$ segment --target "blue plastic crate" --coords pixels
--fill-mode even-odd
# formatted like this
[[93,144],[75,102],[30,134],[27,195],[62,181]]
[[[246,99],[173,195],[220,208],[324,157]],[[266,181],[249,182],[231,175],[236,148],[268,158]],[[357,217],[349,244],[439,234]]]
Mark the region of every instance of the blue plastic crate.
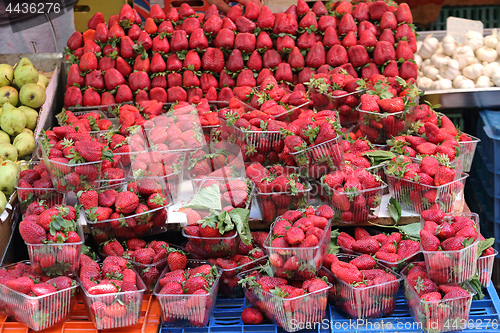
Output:
[[479,112],[480,116],[477,125],[477,136],[482,141],[478,143],[477,150],[482,157],[486,166],[490,172],[500,173],[500,111],[493,111],[486,110]]
[[481,154],[476,154],[473,161],[473,168],[475,168],[483,186],[490,197],[500,198],[500,173],[496,173],[491,171],[485,163],[484,158]]
[[485,187],[481,178],[478,174],[478,170],[474,168],[471,171],[471,177],[469,181],[472,186],[474,194],[477,200],[480,204],[485,213],[488,220],[493,221],[498,221],[500,224],[500,198],[493,197],[489,195]]
[[[399,292],[395,313],[389,317],[370,320],[364,325],[358,327],[352,324],[355,320],[345,319],[342,313],[337,311],[335,307],[329,306],[324,323],[315,330],[302,330],[301,333],[343,333],[347,332],[354,333],[374,332],[387,333],[403,332],[407,333],[420,332],[407,309],[403,291]],[[245,325],[240,320],[241,311],[246,307],[246,299],[218,299],[212,316],[207,327],[195,328],[179,328],[161,327],[160,333],[216,333],[220,332],[263,333],[283,333],[284,331],[273,324]],[[480,301],[473,301],[469,318],[470,328],[460,331],[464,333],[480,332],[489,333],[498,333],[500,329],[500,300],[494,287],[492,283],[485,291],[485,298]],[[385,325],[382,327],[382,320]]]

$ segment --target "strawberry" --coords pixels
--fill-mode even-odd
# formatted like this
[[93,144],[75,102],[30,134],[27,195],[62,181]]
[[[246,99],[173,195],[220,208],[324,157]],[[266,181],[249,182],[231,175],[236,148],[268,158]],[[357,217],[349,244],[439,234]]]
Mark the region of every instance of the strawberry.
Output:
[[36,223],[31,221],[24,220],[19,223],[19,231],[24,241],[28,244],[41,244],[46,238],[46,232],[43,227]]
[[439,186],[447,184],[453,182],[455,179],[456,174],[454,170],[452,168],[445,166],[440,166],[437,170],[435,175],[434,178],[434,184],[435,186]]
[[317,42],[310,50],[307,55],[306,58],[306,62],[307,66],[317,69],[318,68],[325,64],[326,60],[326,56],[324,47],[322,43],[321,42]]
[[424,251],[437,251],[440,244],[440,242],[438,238],[425,229],[420,230],[420,235],[422,247]]
[[370,255],[364,254],[350,261],[350,263],[354,265],[359,269],[366,269],[364,270],[372,269],[375,267],[376,263],[374,259]]
[[405,23],[410,24],[414,21],[413,20],[410,8],[408,4],[406,3],[400,3],[395,13],[395,15],[398,23]]
[[200,289],[204,289],[209,287],[208,283],[203,276],[190,276],[187,280],[183,287],[183,288],[188,294],[192,294],[198,290]]
[[393,97],[395,98],[385,99],[381,99],[377,101],[378,104],[382,112],[386,112],[391,113],[399,112],[404,110],[404,102],[402,98],[400,97]]
[[20,277],[18,278],[6,281],[5,280],[5,284],[7,287],[19,292],[27,295],[32,289],[33,288],[35,284],[31,278],[27,277]]
[[138,196],[134,193],[127,191],[125,191],[118,194],[115,202],[116,212],[118,213],[129,214],[133,212],[137,207],[139,200]]
[[81,33],[82,32],[75,31],[70,37],[67,42],[67,45],[70,50],[74,51],[83,46],[83,37]]
[[181,251],[173,251],[175,252],[170,252],[167,258],[168,264],[171,271],[179,270],[180,269],[182,270],[186,268],[187,263],[187,259],[185,254]]
[[379,250],[380,246],[380,245],[377,240],[373,239],[374,238],[370,238],[368,239],[363,239],[357,240],[353,243],[352,244],[352,249],[356,252],[373,255],[374,254]]
[[89,191],[82,192],[80,193],[79,198],[79,202],[83,207],[85,209],[90,209],[93,207],[97,207],[98,205],[98,195],[96,191],[92,190],[87,190]]
[[246,308],[242,311],[241,315],[241,319],[244,324],[249,325],[257,325],[262,323],[263,321],[263,316],[261,312],[258,309],[254,308]]

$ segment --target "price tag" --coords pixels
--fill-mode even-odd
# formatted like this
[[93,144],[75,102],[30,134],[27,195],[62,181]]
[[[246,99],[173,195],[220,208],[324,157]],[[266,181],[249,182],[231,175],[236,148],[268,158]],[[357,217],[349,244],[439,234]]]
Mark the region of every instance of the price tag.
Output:
[[447,17],[447,26],[446,30],[448,35],[452,36],[456,41],[459,45],[461,43],[465,34],[469,31],[476,31],[483,35],[483,24],[481,21],[471,20],[454,17]]

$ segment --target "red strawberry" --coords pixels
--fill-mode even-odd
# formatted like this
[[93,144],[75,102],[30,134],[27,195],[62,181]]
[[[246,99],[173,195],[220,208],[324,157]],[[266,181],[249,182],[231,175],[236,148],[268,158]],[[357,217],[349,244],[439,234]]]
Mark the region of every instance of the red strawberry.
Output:
[[318,68],[325,64],[326,60],[325,50],[323,45],[321,42],[317,42],[310,50],[307,55],[306,58],[306,62],[307,66],[317,69]]

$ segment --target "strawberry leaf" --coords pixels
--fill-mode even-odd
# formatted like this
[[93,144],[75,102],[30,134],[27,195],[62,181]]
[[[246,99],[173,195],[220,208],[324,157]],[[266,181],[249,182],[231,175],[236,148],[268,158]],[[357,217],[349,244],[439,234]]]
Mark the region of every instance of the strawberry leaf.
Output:
[[391,197],[389,201],[389,203],[387,207],[390,215],[394,220],[396,224],[398,223],[401,217],[401,207],[399,203],[395,198]]
[[201,189],[185,207],[195,209],[212,209],[220,211],[222,210],[221,201],[220,188],[215,184],[210,187],[206,187]]

